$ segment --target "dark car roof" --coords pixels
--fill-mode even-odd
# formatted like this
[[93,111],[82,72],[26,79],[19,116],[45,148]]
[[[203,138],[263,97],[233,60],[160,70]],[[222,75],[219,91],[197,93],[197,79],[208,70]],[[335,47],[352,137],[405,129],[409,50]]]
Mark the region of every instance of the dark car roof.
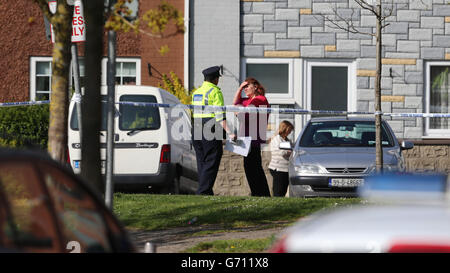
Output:
[[332,116],[328,117],[321,117],[311,118],[310,122],[317,122],[336,121],[347,121],[345,120],[354,121],[375,121],[375,118],[371,117],[357,117],[339,116]]

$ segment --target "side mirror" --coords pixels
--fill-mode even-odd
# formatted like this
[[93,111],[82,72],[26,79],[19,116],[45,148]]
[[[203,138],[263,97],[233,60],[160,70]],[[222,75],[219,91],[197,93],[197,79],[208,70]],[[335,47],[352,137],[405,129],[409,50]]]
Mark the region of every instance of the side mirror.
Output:
[[284,150],[292,150],[292,147],[290,142],[281,142],[279,145],[279,149]]
[[401,149],[404,150],[408,150],[413,148],[414,146],[414,144],[412,142],[408,141],[402,141],[401,144]]

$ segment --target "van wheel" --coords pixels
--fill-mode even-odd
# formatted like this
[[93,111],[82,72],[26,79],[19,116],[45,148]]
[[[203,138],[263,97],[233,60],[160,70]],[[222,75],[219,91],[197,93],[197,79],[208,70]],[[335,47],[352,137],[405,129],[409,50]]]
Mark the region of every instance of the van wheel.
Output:
[[172,182],[170,185],[160,188],[159,194],[180,194],[180,176],[177,174],[174,178]]
[[177,174],[174,179],[173,182],[172,188],[173,190],[173,194],[180,194],[180,175]]

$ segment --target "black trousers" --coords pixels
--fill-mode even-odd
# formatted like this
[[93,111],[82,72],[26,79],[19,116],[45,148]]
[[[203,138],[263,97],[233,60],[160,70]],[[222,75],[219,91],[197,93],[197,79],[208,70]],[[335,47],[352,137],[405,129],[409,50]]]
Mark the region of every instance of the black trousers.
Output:
[[273,178],[273,194],[274,196],[283,197],[286,195],[289,184],[289,177],[288,172],[282,172],[269,169],[270,172]]
[[216,179],[220,164],[221,159],[223,152],[222,141],[214,140],[206,140],[194,140],[193,144],[196,154],[198,175],[199,181],[199,186],[195,194],[208,195],[213,195],[213,187]]
[[244,168],[246,176],[251,192],[251,196],[265,196],[270,197],[270,192],[265,174],[262,166],[261,151],[260,145],[252,145],[249,154],[244,159]]
[[[194,120],[193,130],[198,130],[197,133],[200,132],[200,136],[193,131],[192,130],[193,146],[196,153],[197,166],[199,186],[195,194],[202,195],[213,195],[213,188],[219,168],[223,152],[222,140],[214,138],[208,140],[203,134],[203,126],[211,120],[210,118],[203,118],[205,119]],[[223,131],[223,127],[215,125],[211,129],[211,133],[215,133],[216,127]],[[198,137],[201,139],[194,139]]]

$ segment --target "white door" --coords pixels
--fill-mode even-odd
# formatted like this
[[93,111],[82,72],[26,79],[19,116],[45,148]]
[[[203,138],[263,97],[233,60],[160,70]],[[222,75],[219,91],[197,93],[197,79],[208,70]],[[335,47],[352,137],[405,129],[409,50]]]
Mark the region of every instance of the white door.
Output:
[[[167,144],[167,129],[165,125],[165,116],[162,108],[150,107],[145,107],[130,105],[125,105],[119,104],[119,114],[116,118],[115,139],[114,174],[154,174],[158,172],[162,146],[163,144]],[[147,102],[156,103],[157,99],[154,95],[134,94],[133,95],[119,94],[118,101],[139,102]]]

